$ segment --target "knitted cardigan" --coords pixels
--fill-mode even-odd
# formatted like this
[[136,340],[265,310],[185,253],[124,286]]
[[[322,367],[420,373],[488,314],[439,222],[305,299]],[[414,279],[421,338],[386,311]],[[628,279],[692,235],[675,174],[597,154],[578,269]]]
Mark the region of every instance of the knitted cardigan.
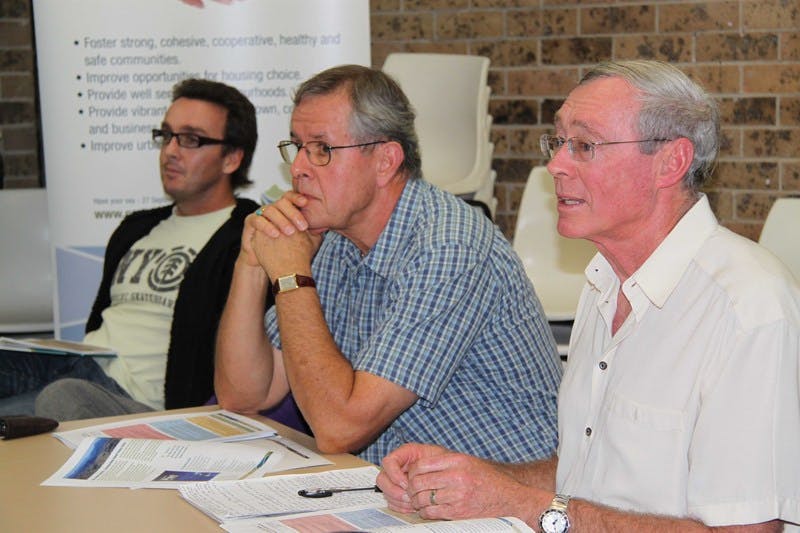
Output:
[[[179,289],[173,312],[164,389],[165,409],[204,405],[213,394],[214,354],[216,332],[229,290],[235,262],[239,252],[244,219],[259,206],[253,200],[238,198],[230,218],[216,231],[188,268]],[[174,206],[170,205],[153,209],[134,212],[125,218],[111,236],[106,249],[102,280],[86,326],[86,332],[98,329],[102,323],[102,311],[110,305],[110,286],[120,260],[133,244],[152,230],[158,223],[171,215]],[[272,305],[272,296],[268,295],[266,306]]]

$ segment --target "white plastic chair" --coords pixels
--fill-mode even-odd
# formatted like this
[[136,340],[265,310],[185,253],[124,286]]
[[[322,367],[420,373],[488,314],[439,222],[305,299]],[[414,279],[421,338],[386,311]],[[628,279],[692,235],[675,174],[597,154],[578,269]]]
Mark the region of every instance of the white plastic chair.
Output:
[[425,179],[445,190],[457,195],[473,194],[482,188],[490,177],[490,169],[493,146],[488,140],[488,133],[491,123],[488,113],[490,89],[487,83],[490,60],[486,57],[452,54],[392,53],[387,57],[382,70],[396,79],[408,97],[417,114],[416,124],[422,155],[422,166]]
[[0,334],[40,333],[53,331],[53,282],[46,189],[1,189],[0,195],[0,248],[2,255],[0,262]]
[[584,270],[596,251],[593,243],[580,239],[568,239],[560,236],[557,231],[558,218],[553,179],[544,166],[532,168],[525,188],[519,210],[513,243],[513,247],[522,260],[528,276],[532,281],[548,321],[568,321],[574,319],[578,300],[585,281]]
[[775,201],[768,214],[758,242],[776,255],[792,272],[796,278],[800,281],[800,240],[797,236],[797,232],[800,227],[800,198],[780,198]]

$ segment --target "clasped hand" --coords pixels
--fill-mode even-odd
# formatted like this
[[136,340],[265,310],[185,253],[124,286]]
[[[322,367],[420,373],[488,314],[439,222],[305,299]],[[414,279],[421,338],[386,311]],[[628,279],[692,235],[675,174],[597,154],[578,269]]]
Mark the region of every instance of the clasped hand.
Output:
[[322,236],[309,231],[307,221],[301,211],[307,200],[304,196],[293,191],[288,191],[276,202],[261,209],[262,214],[253,213],[245,219],[240,256],[249,267],[261,266],[271,279],[292,273],[310,273],[311,260],[321,244]]

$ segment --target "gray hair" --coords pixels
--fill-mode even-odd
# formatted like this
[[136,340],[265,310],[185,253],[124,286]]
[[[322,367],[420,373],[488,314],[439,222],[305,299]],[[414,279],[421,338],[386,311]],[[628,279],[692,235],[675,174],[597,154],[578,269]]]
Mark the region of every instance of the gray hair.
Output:
[[[650,60],[632,60],[600,63],[585,74],[578,85],[583,85],[595,79],[607,77],[620,77],[640,91],[641,108],[638,119],[638,130],[643,139],[673,139],[681,137],[689,139],[694,147],[694,158],[689,169],[683,178],[685,188],[696,194],[713,172],[720,143],[720,119],[717,104],[707,92],[676,67],[663,62]],[[641,143],[640,148],[643,153],[653,153],[658,145],[654,143]]]
[[295,92],[293,100],[295,106],[299,105],[305,98],[330,94],[342,88],[348,91],[352,109],[349,124],[350,133],[355,143],[386,139],[398,142],[402,146],[404,153],[404,160],[400,168],[410,178],[422,178],[422,172],[418,138],[414,126],[415,113],[408,99],[398,84],[390,76],[379,70],[357,65],[343,65],[328,69],[317,74],[300,85]]

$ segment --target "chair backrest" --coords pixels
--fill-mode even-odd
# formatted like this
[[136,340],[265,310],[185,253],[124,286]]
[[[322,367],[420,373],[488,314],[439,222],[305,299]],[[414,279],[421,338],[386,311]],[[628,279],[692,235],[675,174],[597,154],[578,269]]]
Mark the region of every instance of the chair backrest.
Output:
[[513,247],[522,260],[528,276],[532,281],[549,321],[574,320],[579,295],[585,282],[585,267],[596,252],[593,243],[580,239],[568,239],[560,236],[557,231],[557,212],[553,179],[545,167],[541,166],[532,169],[525,187],[517,219]]
[[775,201],[768,214],[759,239],[759,243],[768,249],[786,264],[798,280],[800,280],[800,240],[796,233],[800,227],[800,198],[780,198]]
[[391,53],[381,69],[398,82],[416,111],[416,125],[422,156],[422,166],[425,179],[454,194],[474,193],[489,177],[491,161],[491,147],[488,141],[488,105],[490,89],[487,84],[490,61],[487,57],[455,54]]
[[0,255],[0,334],[53,332],[53,281],[46,189],[1,189],[0,197]]

